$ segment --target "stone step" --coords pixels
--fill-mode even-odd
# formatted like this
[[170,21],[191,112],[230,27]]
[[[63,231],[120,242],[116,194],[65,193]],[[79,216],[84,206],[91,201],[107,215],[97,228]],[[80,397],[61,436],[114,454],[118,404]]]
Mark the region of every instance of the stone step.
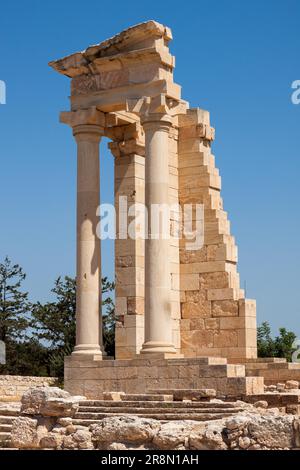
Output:
[[243,359],[243,363],[247,364],[252,363],[256,364],[265,363],[286,363],[288,359],[284,358],[276,358],[272,357],[268,358],[266,357],[262,357],[264,358],[253,358]]
[[170,393],[175,401],[179,401],[184,399],[199,400],[199,401],[204,399],[211,398],[215,398],[216,396],[216,390],[212,389],[202,388],[204,389],[165,389],[149,390],[149,393],[164,394]]
[[6,432],[8,431],[4,432],[0,432],[0,443],[4,443],[3,442],[7,443],[7,441],[10,441],[11,436],[10,432]]
[[175,410],[184,409],[196,409],[200,410],[213,409],[217,410],[220,409],[235,409],[238,407],[230,403],[212,403],[208,402],[204,403],[194,402],[173,402],[169,403],[161,402],[118,402],[112,406],[111,406],[105,402],[96,406],[86,406],[80,405],[78,412],[94,412],[100,409],[109,409],[117,411],[121,409],[135,409],[139,408],[144,409],[171,409]]
[[17,409],[12,409],[5,407],[1,406],[3,407],[0,407],[0,448],[1,450],[10,449],[11,441],[11,433],[12,425],[14,420],[19,414],[19,410]]
[[263,393],[265,394],[251,395],[247,395],[243,397],[243,400],[249,403],[254,403],[258,401],[267,401],[270,407],[275,406],[275,407],[279,406],[296,405],[300,404],[300,394],[286,393]]
[[[10,446],[11,443],[10,438],[9,440],[1,441],[0,442],[0,451],[7,450],[11,450],[9,446]],[[14,450],[18,450],[20,449],[16,449]]]
[[81,401],[79,405],[79,409],[93,407],[102,407],[104,406],[112,408],[125,407],[150,407],[154,408],[159,406],[161,408],[188,408],[192,407],[197,408],[235,408],[236,404],[233,402],[222,402],[218,403],[210,402],[199,402],[195,401],[187,402],[157,402],[141,401],[137,402],[127,401],[116,401],[94,400],[87,400],[85,401]]
[[5,416],[9,416],[14,417],[19,416],[20,412],[20,411],[16,409],[12,409],[0,408],[0,414],[2,417]]
[[94,412],[79,411],[73,416],[77,419],[100,419],[103,414],[117,415],[120,414],[130,414],[135,415],[137,414],[150,415],[154,413],[157,415],[162,415],[177,414],[178,419],[183,419],[181,415],[185,415],[200,414],[198,415],[213,414],[217,415],[221,414],[228,413],[232,415],[243,410],[238,408],[227,410],[229,409],[216,409],[212,408],[208,409],[202,409],[192,408],[188,410],[184,408],[174,410],[174,409],[157,408],[153,409],[137,408],[121,408],[111,409],[103,407]]
[[[134,417],[135,416],[143,418],[148,418],[155,419],[160,421],[179,420],[193,420],[198,421],[217,420],[230,417],[234,414],[229,412],[228,413],[224,412],[225,413],[202,413],[185,413],[178,415],[178,413],[159,414],[155,413],[151,414],[141,413],[134,413]],[[99,421],[105,418],[115,416],[125,416],[128,414],[121,414],[103,413],[98,415],[97,419],[87,418],[85,419],[81,418],[77,418],[73,419],[73,423],[78,425],[89,426],[90,424],[99,423]]]
[[11,432],[12,426],[11,424],[0,424],[0,433],[3,432]]
[[12,423],[15,418],[16,417],[6,416],[0,416],[0,425],[3,424],[12,424]]
[[168,402],[173,401],[173,396],[171,393],[161,394],[152,394],[148,393],[150,394],[129,394],[121,395],[121,400],[124,401],[159,401]]

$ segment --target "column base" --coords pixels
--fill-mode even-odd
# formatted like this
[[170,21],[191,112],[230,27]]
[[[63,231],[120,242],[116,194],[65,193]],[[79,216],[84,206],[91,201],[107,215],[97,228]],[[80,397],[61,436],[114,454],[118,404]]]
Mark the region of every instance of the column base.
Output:
[[86,344],[82,345],[76,345],[73,352],[72,351],[72,356],[83,355],[90,356],[94,356],[101,357],[102,359],[103,354],[101,349],[99,345],[95,344]]
[[161,354],[161,353],[165,354],[176,355],[177,351],[176,350],[172,344],[165,343],[152,341],[150,341],[144,343],[140,352],[140,354]]

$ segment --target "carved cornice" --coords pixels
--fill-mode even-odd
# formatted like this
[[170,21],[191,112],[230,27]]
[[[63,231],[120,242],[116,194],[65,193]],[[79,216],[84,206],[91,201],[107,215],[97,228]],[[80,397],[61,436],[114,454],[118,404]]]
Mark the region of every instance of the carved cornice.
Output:
[[150,54],[158,55],[160,60],[171,68],[175,67],[173,57],[169,54],[167,46],[168,42],[172,39],[172,34],[169,28],[154,21],[150,20],[127,29],[118,34],[113,37],[93,46],[88,47],[86,50],[72,54],[57,60],[48,63],[53,69],[62,74],[72,78],[84,74],[92,74],[106,67],[107,62],[115,59],[126,63],[133,60],[140,60],[140,55],[143,48],[144,50],[143,54],[148,57]]

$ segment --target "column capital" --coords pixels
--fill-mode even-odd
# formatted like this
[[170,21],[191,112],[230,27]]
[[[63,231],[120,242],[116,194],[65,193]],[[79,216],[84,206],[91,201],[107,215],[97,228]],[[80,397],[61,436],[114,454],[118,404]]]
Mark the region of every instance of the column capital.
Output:
[[169,99],[166,94],[160,94],[153,97],[145,97],[138,99],[130,99],[126,101],[126,111],[139,115],[142,125],[149,127],[150,123],[157,125],[167,130],[173,123],[173,118],[180,114],[185,114],[188,106],[187,102],[180,100]]
[[101,138],[104,134],[104,129],[101,127],[96,125],[90,124],[86,124],[84,125],[78,125],[73,127],[73,135],[75,138],[77,142],[82,141],[86,141],[99,143]]
[[104,135],[105,123],[105,113],[98,111],[96,107],[92,107],[87,109],[82,109],[75,111],[64,111],[60,113],[60,122],[69,125],[73,130],[73,134],[75,137],[81,134],[93,134],[101,136]]

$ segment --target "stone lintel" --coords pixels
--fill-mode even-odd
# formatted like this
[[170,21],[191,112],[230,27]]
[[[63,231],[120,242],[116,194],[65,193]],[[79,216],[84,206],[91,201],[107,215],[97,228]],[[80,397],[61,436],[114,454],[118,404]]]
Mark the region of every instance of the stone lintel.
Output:
[[135,114],[127,112],[128,111],[116,111],[118,112],[108,113],[106,116],[106,127],[108,128],[124,126],[130,124],[140,123],[139,122],[139,118]]

